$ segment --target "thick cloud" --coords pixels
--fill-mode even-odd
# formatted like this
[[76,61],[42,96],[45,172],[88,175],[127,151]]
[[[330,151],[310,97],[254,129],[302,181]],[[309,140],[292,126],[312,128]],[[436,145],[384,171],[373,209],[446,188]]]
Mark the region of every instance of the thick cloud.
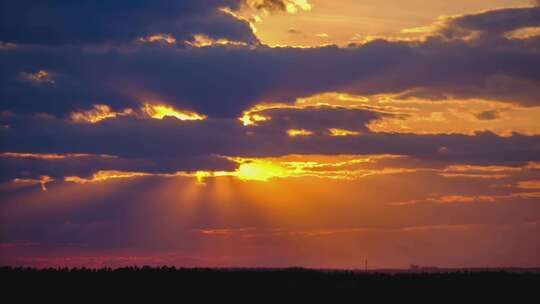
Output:
[[512,8],[495,10],[462,16],[450,19],[448,26],[443,29],[442,33],[451,38],[457,35],[469,34],[473,31],[479,31],[485,34],[496,36],[518,29],[528,27],[536,27],[540,26],[540,4],[535,7],[529,8]]
[[246,41],[252,43],[256,41],[248,25],[217,10],[222,7],[236,8],[241,0],[216,0],[204,1],[190,0],[172,1],[166,0],[144,1],[138,0],[116,1],[95,1],[91,0],[73,1],[66,0],[56,1],[41,1],[23,0],[19,1],[3,0],[0,3],[0,41],[22,44],[38,44],[47,45],[70,44],[99,44],[104,43],[115,44],[133,42],[138,38],[159,33],[172,34],[176,39],[185,40],[195,33],[201,33],[222,38]]
[[[496,164],[523,165],[530,161],[540,161],[540,136],[525,136],[516,134],[511,137],[500,137],[488,132],[472,136],[460,135],[426,135],[371,133],[365,125],[381,117],[381,114],[368,111],[321,107],[302,109],[276,109],[264,111],[262,115],[271,115],[272,119],[257,126],[245,127],[235,119],[209,119],[204,121],[184,122],[171,118],[160,120],[129,117],[104,120],[96,124],[81,124],[48,117],[36,116],[6,116],[0,123],[9,126],[1,130],[2,152],[39,153],[88,153],[96,155],[113,155],[119,158],[88,157],[50,161],[36,159],[5,157],[1,159],[2,180],[10,180],[16,178],[38,178],[41,174],[60,179],[67,175],[88,176],[99,170],[116,170],[155,173],[173,173],[179,171],[218,170],[233,170],[237,165],[218,156],[270,157],[293,154],[389,154],[406,155],[430,162],[438,162],[444,165],[455,163],[490,165]],[[333,137],[327,132],[331,127],[360,132],[357,136]],[[286,133],[290,129],[306,129],[313,132],[312,136],[291,137]]]
[[[3,18],[7,26],[2,26],[3,41],[23,43],[17,47],[0,50],[0,110],[7,111],[2,119],[2,152],[115,154],[122,159],[99,164],[101,168],[163,172],[231,167],[227,161],[211,161],[216,155],[273,156],[293,153],[354,154],[402,154],[466,162],[521,162],[538,159],[538,138],[518,135],[504,139],[489,133],[481,133],[476,136],[450,135],[433,136],[377,134],[368,132],[366,124],[381,117],[381,113],[342,109],[275,109],[266,111],[273,119],[255,128],[244,128],[236,119],[245,110],[262,101],[293,102],[296,98],[324,92],[346,92],[354,94],[400,93],[404,96],[479,98],[499,100],[528,105],[538,105],[540,93],[540,54],[534,47],[534,37],[514,41],[503,36],[509,31],[538,24],[538,8],[503,9],[450,19],[443,30],[420,42],[394,42],[379,40],[360,46],[345,48],[330,47],[307,49],[232,46],[192,47],[182,48],[131,44],[119,45],[146,34],[161,32],[183,35],[173,29],[191,31],[201,26],[185,27],[183,23],[201,19],[211,23],[217,7],[225,5],[235,7],[236,1],[188,2],[135,2],[126,8],[118,4],[84,4],[40,6],[34,10],[16,10],[18,14],[78,16],[84,11],[95,14],[97,10],[105,10],[96,28],[81,21],[85,18],[54,18],[58,23],[48,22],[36,17],[35,22],[45,22],[55,35],[36,35],[36,24]],[[103,121],[97,124],[74,124],[66,120],[71,112],[92,109],[95,104],[107,104],[117,111],[127,108],[137,109],[145,102],[162,103],[208,115],[211,119],[200,122],[180,122],[174,119],[155,120],[130,117]],[[330,138],[326,132],[331,127],[361,132],[361,137]],[[287,129],[301,129],[315,131],[309,138],[291,139],[286,134]],[[465,31],[489,33],[490,39],[451,34]],[[109,31],[118,19],[134,23],[132,27],[120,26]],[[31,3],[22,1],[15,4],[1,3],[6,8],[20,8]],[[247,29],[245,24],[229,16],[224,16],[231,23]],[[23,166],[19,164],[6,171],[9,178]],[[83,175],[91,170],[80,163],[77,170]],[[72,30],[85,36],[75,39]],[[79,43],[102,45],[91,48]],[[493,145],[505,148],[493,151]],[[444,146],[446,153],[438,153]]]
[[[439,39],[420,44],[397,43],[378,41],[357,48],[341,49],[333,47],[317,49],[274,49],[261,47],[254,50],[245,48],[213,47],[201,49],[185,49],[142,47],[130,51],[112,50],[100,52],[88,52],[77,48],[59,49],[35,49],[1,52],[0,59],[3,63],[1,87],[2,109],[17,112],[46,112],[63,116],[72,111],[91,108],[96,103],[110,104],[117,109],[136,105],[143,101],[156,101],[168,103],[215,117],[238,117],[243,110],[260,101],[293,101],[296,97],[307,96],[322,92],[339,91],[357,94],[396,93],[405,91],[412,95],[428,96],[427,92],[441,96],[455,96],[461,98],[482,98],[508,101],[530,105],[538,104],[540,72],[535,67],[540,65],[540,54],[524,52],[520,49],[501,51],[470,45],[465,42],[446,42]],[[41,68],[57,74],[54,85],[34,85],[20,80],[20,72],[36,72]]]
[[[118,110],[128,107],[135,107],[142,102],[159,101],[215,117],[238,117],[242,111],[261,101],[292,101],[296,98],[331,91],[338,91],[363,95],[386,93],[401,93],[405,96],[448,98],[480,98],[505,101],[527,105],[538,105],[540,93],[540,71],[535,67],[540,66],[540,38],[534,36],[523,39],[507,39],[503,32],[538,25],[538,8],[522,8],[497,10],[450,20],[445,28],[422,42],[391,42],[380,40],[357,47],[343,48],[331,47],[307,49],[229,46],[218,46],[202,48],[175,48],[156,46],[105,47],[101,48],[21,46],[0,51],[1,72],[0,87],[1,109],[16,112],[46,112],[66,117],[71,111],[89,109],[96,103],[110,104]],[[47,70],[53,82],[24,82],[21,75],[34,75]],[[469,37],[462,32],[483,32],[480,36]]]

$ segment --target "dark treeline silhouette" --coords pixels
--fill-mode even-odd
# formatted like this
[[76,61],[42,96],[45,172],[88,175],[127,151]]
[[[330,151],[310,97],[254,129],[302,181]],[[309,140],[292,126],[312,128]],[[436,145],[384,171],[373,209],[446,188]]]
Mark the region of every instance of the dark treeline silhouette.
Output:
[[43,269],[4,267],[0,269],[0,276],[6,279],[4,286],[8,291],[10,287],[23,286],[44,290],[52,288],[60,288],[73,291],[90,289],[96,292],[108,290],[118,290],[127,287],[132,293],[155,288],[164,291],[187,292],[215,290],[237,291],[242,292],[291,290],[292,289],[312,292],[343,290],[353,290],[377,296],[421,295],[442,293],[448,295],[458,292],[492,295],[503,292],[510,297],[522,296],[538,289],[540,280],[540,269],[447,270],[429,271],[382,271],[378,272],[314,270],[300,268],[276,269],[191,269],[168,267],[153,268],[149,267],[137,267],[92,269],[82,268],[75,269],[65,268],[54,269],[50,268]]

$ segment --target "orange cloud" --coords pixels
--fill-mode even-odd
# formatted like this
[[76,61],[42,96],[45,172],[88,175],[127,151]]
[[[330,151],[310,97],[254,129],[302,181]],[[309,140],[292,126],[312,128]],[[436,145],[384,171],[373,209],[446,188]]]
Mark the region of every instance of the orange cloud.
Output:
[[167,45],[172,45],[176,44],[177,41],[175,37],[170,34],[153,34],[155,35],[151,35],[144,37],[139,38],[138,41],[142,43],[157,43]]
[[449,204],[490,203],[499,202],[506,199],[533,199],[540,198],[540,192],[523,192],[521,193],[513,193],[502,195],[447,195],[430,197],[423,199],[412,200],[403,202],[393,203],[389,203],[388,205],[398,206],[409,205],[424,203]]
[[40,184],[42,192],[43,191],[47,191],[46,184],[51,182],[55,180],[51,178],[52,177],[45,175],[43,175],[39,178],[41,179],[23,179],[17,178],[13,180],[14,183],[33,184]]
[[512,31],[505,34],[506,39],[528,39],[534,37],[540,36],[540,27],[525,27],[527,28],[523,28]]
[[528,181],[522,181],[518,183],[518,187],[522,189],[540,189],[540,180],[530,180]]
[[191,41],[185,41],[186,44],[190,46],[198,48],[207,47],[218,45],[222,45],[223,46],[227,45],[240,46],[245,46],[249,45],[246,42],[230,40],[224,38],[214,39],[206,35],[202,34],[194,34]]
[[203,120],[207,118],[207,116],[189,111],[178,110],[171,106],[159,103],[145,103],[141,106],[140,111],[136,112],[132,108],[127,108],[120,112],[116,112],[111,110],[110,106],[102,104],[94,105],[93,109],[91,110],[79,112],[72,112],[70,116],[72,121],[80,123],[97,123],[103,120],[129,116],[140,117],[148,117],[156,119],[163,119],[166,117],[173,117],[183,121],[192,120]]
[[125,109],[121,112],[115,112],[111,110],[110,106],[103,104],[96,104],[91,110],[80,112],[72,112],[70,115],[71,120],[75,122],[82,123],[97,123],[101,121],[106,119],[115,118],[119,116],[124,116],[133,115],[134,111],[129,108]]
[[[349,109],[362,109],[389,115],[384,115],[380,119],[370,122],[367,126],[372,132],[383,133],[414,134],[455,134],[474,135],[478,132],[490,131],[500,136],[511,136],[514,132],[526,135],[540,135],[540,107],[525,107],[510,103],[479,99],[468,100],[452,99],[434,100],[414,98],[406,98],[399,95],[385,94],[369,96],[359,96],[334,92],[330,92],[297,99],[295,104],[287,106],[300,109],[310,106],[320,106],[324,105]],[[257,114],[264,115],[264,108],[260,107]]]

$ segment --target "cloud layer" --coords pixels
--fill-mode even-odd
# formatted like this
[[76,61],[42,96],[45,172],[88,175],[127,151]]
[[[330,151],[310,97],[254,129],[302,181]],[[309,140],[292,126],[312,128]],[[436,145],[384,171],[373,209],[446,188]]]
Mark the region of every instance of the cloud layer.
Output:
[[[540,108],[540,7],[536,6],[498,9],[438,20],[423,38],[404,40],[383,38],[345,47],[327,46],[309,48],[271,47],[258,40],[254,24],[256,16],[244,17],[238,12],[249,9],[263,15],[311,10],[309,1],[255,1],[223,0],[201,1],[0,1],[0,191],[2,263],[41,265],[34,252],[44,252],[43,265],[54,265],[71,248],[79,255],[95,255],[101,266],[125,262],[121,254],[129,256],[162,250],[191,265],[283,266],[298,263],[320,267],[354,267],[358,261],[342,253],[346,251],[379,257],[381,265],[401,265],[417,259],[452,266],[480,264],[494,247],[500,255],[491,257],[487,265],[507,265],[510,257],[519,256],[516,265],[537,265],[539,208],[540,127],[534,117]],[[336,251],[320,248],[332,241]],[[109,249],[116,252],[112,258],[102,252]],[[277,254],[269,257],[267,245]],[[470,122],[470,127],[451,125]]]

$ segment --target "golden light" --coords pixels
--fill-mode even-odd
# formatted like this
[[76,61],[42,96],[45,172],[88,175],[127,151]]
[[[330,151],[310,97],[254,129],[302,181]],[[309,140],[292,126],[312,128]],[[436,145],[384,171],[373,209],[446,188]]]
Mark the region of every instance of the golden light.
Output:
[[204,183],[204,179],[208,177],[212,176],[212,173],[207,171],[198,171],[195,173],[195,177],[197,181],[199,184],[203,184]]
[[287,134],[291,137],[305,136],[309,136],[313,135],[313,132],[308,130],[302,129],[289,129],[291,130],[287,130]]
[[329,129],[330,135],[330,136],[339,137],[352,136],[356,136],[360,135],[360,132],[347,130],[344,129],[333,128]]
[[297,13],[299,9],[303,10],[304,11],[310,11],[312,8],[311,4],[306,0],[289,0],[287,4],[286,5],[286,11],[291,14],[293,14]]
[[206,115],[202,115],[194,112],[186,111],[181,111],[176,109],[171,106],[160,104],[153,104],[145,103],[142,108],[142,111],[152,118],[157,119],[162,119],[166,117],[173,117],[183,121],[187,121],[202,120],[206,119],[208,117]]
[[245,112],[243,116],[238,119],[242,122],[242,124],[245,126],[253,126],[257,125],[258,122],[261,122],[266,121],[272,119],[268,116],[263,116],[259,114],[253,114]]
[[[257,181],[266,182],[278,178],[301,178],[306,177],[337,180],[352,180],[372,175],[401,173],[408,172],[415,172],[415,169],[381,167],[377,168],[372,166],[380,161],[401,158],[405,156],[393,155],[289,155],[281,157],[266,158],[224,157],[238,164],[238,168],[233,171],[203,171],[189,172],[181,171],[174,173],[157,173],[133,172],[110,170],[101,170],[95,173],[89,178],[85,178],[77,176],[68,176],[64,178],[65,182],[81,184],[103,182],[113,179],[128,179],[140,177],[160,177],[165,178],[186,177],[195,178],[198,185],[204,185],[207,178],[234,177],[243,181]],[[441,170],[440,175],[455,174],[445,170]],[[475,173],[473,177],[481,177]],[[33,183],[39,183],[36,179]]]
[[272,118],[272,116],[260,114],[263,112],[269,110],[275,109],[296,108],[296,106],[282,103],[260,103],[244,111],[242,117],[238,118],[244,126],[257,126],[259,122],[270,121]]
[[191,41],[185,41],[186,44],[190,46],[198,48],[207,47],[218,45],[224,46],[227,45],[241,46],[245,46],[249,45],[245,42],[240,41],[230,40],[223,38],[215,39],[203,34],[194,34]]
[[209,175],[214,177],[225,176],[232,176],[245,181],[268,181],[275,178],[292,178],[309,177],[325,179],[336,179],[349,180],[376,174],[389,174],[403,172],[401,169],[383,168],[379,169],[366,168],[365,165],[376,163],[381,160],[401,158],[403,156],[393,155],[336,155],[332,156],[318,155],[290,155],[276,158],[254,158],[228,157],[226,158],[239,164],[239,168],[232,172],[220,171]]

